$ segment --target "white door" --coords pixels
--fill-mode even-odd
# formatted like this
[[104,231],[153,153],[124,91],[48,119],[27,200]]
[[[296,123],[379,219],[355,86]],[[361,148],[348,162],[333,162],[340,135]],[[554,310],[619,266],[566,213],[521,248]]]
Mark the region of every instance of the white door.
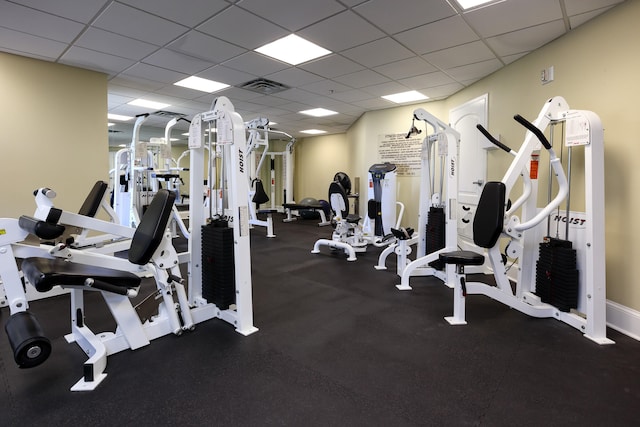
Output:
[[451,126],[459,132],[461,137],[458,160],[458,237],[459,243],[463,249],[472,241],[472,226],[473,218],[483,186],[486,180],[487,170],[487,156],[486,149],[489,148],[487,140],[477,129],[475,125],[480,124],[487,127],[488,93],[450,110],[449,119]]

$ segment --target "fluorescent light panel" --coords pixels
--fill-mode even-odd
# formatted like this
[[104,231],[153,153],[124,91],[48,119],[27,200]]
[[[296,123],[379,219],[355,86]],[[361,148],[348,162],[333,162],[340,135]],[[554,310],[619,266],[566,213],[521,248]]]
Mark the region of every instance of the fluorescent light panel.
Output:
[[315,129],[307,129],[309,130],[305,130],[299,131],[302,133],[314,135],[327,133],[326,132],[326,131]]
[[410,91],[388,95],[381,97],[392,102],[397,103],[402,103],[411,102],[415,101],[429,99],[426,95],[414,90],[415,91]]
[[294,34],[290,35],[265,45],[254,50],[257,52],[290,64],[295,65],[315,59],[326,55],[332,52],[302,38]]
[[139,98],[128,103],[128,105],[130,105],[142,107],[146,108],[159,110],[167,107],[171,105],[169,104],[168,104],[152,101]]
[[298,112],[301,114],[309,115],[315,117],[323,117],[338,114],[337,112],[330,110],[322,108],[316,108],[314,109],[306,110]]
[[228,87],[230,85],[215,81],[194,76],[190,76],[173,84],[175,85],[209,93],[215,92],[223,89]]
[[108,115],[108,119],[110,120],[123,121],[127,121],[132,119],[134,117],[130,116],[129,116],[114,114],[109,113]]
[[493,0],[456,0],[459,5],[465,10],[469,9],[490,3],[496,3],[499,1]]

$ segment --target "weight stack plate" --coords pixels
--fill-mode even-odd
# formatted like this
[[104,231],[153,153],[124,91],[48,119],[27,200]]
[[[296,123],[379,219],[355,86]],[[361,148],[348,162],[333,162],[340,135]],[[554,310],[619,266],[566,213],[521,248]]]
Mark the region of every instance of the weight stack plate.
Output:
[[234,242],[233,229],[229,227],[222,227],[213,223],[202,226],[202,295],[208,302],[213,303],[221,310],[228,309],[230,305],[235,304],[235,276],[234,253]]
[[[445,247],[445,215],[444,208],[440,207],[431,207],[428,213],[428,223],[426,227],[426,254],[432,253]],[[439,270],[443,269],[444,265],[441,261],[437,260],[430,263],[430,266]]]
[[550,239],[549,241],[541,243],[539,249],[539,258],[536,264],[536,293],[542,301],[557,307],[560,311],[567,312],[573,308],[577,308],[579,288],[579,273],[577,269],[577,255],[570,241],[555,239]]

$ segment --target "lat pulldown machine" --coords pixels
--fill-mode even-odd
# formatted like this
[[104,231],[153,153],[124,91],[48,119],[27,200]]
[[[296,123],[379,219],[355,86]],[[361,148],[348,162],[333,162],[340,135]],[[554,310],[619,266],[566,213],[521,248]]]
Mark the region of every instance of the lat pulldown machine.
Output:
[[[453,274],[453,269],[438,264],[439,253],[457,250],[456,200],[457,196],[457,153],[460,135],[456,130],[420,107],[413,112],[413,121],[422,120],[433,129],[433,133],[423,139],[421,153],[421,174],[419,208],[417,232],[410,229],[393,229],[397,242],[382,250],[375,268],[379,270],[386,270],[386,260],[390,254],[397,254],[397,273],[401,278],[401,283],[396,287],[401,290],[412,290],[408,280],[414,276],[435,276],[447,283],[447,276]],[[421,132],[413,123],[407,137]],[[408,257],[412,252],[411,245],[417,245],[415,258],[412,262]],[[438,177],[436,173],[437,168],[440,172]]]

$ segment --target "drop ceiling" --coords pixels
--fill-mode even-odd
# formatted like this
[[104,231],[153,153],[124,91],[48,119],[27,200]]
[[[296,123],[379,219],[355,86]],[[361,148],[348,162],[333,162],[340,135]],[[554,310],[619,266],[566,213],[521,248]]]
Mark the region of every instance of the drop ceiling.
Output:
[[[343,133],[366,111],[396,106],[380,96],[417,89],[434,100],[444,99],[622,2],[617,0],[507,0],[465,12],[454,0],[58,0],[2,0],[0,4],[0,51],[103,72],[108,75],[108,111],[115,114],[136,115],[154,111],[126,104],[131,100],[141,98],[167,103],[164,114],[151,114],[140,137],[163,136],[163,129],[169,118],[165,112],[180,114],[189,119],[196,113],[209,110],[214,99],[221,95],[228,96],[245,121],[265,116],[280,130],[300,138],[301,130],[313,128],[332,133]],[[254,52],[256,48],[292,33],[301,36],[331,51],[330,55],[294,67]],[[192,75],[225,83],[232,87],[210,94],[172,85]],[[288,89],[269,95],[241,88],[243,84],[256,79],[265,79],[285,85]],[[109,140],[112,145],[131,142],[131,122],[112,125]],[[340,114],[321,118],[304,117],[299,111],[318,107],[334,110]],[[179,139],[186,128],[186,124],[180,124],[172,135]]]

